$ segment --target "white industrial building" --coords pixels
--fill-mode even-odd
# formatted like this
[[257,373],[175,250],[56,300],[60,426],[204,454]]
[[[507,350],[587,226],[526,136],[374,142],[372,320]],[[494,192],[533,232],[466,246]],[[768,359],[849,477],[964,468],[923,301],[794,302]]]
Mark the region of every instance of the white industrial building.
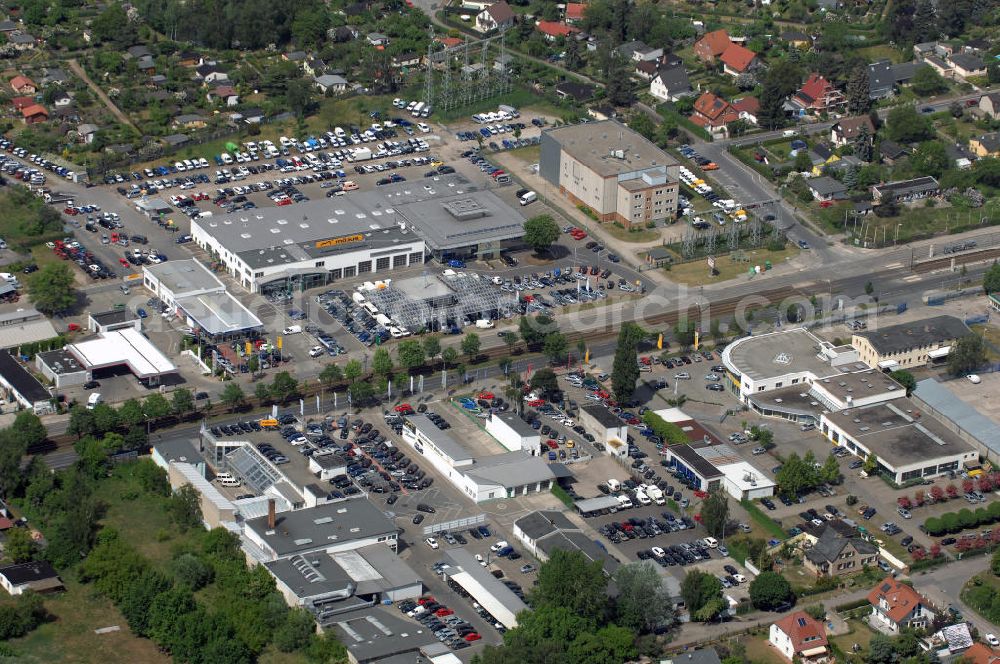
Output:
[[445,576],[459,584],[477,602],[509,630],[517,627],[517,615],[529,607],[486,569],[481,566],[472,553],[462,547],[446,550],[444,560],[451,566],[444,570]]
[[288,208],[279,207],[244,211],[221,217],[192,219],[191,232],[194,242],[218,258],[232,277],[251,292],[303,290],[332,282],[372,274],[378,279],[397,269],[422,265],[428,252],[439,258],[496,257],[505,243],[523,237],[523,216],[491,191],[482,190],[459,174],[384,185],[369,191],[354,191],[345,196],[304,202]]
[[605,444],[607,450],[611,455],[624,458],[627,454],[627,424],[602,406],[586,405],[579,410],[579,420],[582,425],[595,436],[595,440]]
[[555,477],[547,463],[537,457],[521,451],[484,456],[477,458],[463,445],[450,436],[447,432],[439,430],[433,422],[422,413],[406,416],[401,437],[429,462],[464,494],[476,503],[502,498],[550,490]]
[[263,330],[263,323],[230,293],[215,275],[196,259],[189,259],[169,262],[143,267],[143,284],[191,328],[200,334],[216,339],[236,338],[255,335]]
[[103,370],[114,370],[123,364],[143,384],[149,386],[159,385],[165,377],[176,374],[177,368],[142,332],[130,324],[99,333],[94,337],[68,345],[61,349],[39,353],[35,359],[36,368],[59,388],[82,384],[96,377],[101,377]]
[[666,448],[666,459],[672,469],[688,479],[695,488],[705,491],[710,491],[720,488],[724,489],[736,500],[752,500],[775,495],[776,483],[768,478],[766,474],[747,462],[729,445],[697,442],[690,444],[673,445]]
[[540,454],[541,438],[540,433],[534,429],[514,412],[509,411],[502,413],[491,413],[485,423],[485,429],[505,448],[510,451],[522,451],[535,455]]
[[591,561],[600,561],[606,574],[612,575],[619,565],[619,561],[583,533],[581,529],[559,511],[536,511],[519,518],[513,523],[513,536],[520,541],[532,555],[542,561],[547,561],[554,550],[579,551]]

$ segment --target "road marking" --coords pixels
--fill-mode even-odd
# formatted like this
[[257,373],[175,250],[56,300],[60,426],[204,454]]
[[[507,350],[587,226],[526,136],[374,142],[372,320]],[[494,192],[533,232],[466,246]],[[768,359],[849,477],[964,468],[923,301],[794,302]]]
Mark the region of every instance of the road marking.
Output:
[[910,283],[923,280],[924,276],[922,275],[912,275],[903,279],[904,282]]
[[903,267],[903,263],[899,262],[895,262],[897,263],[892,263],[885,266],[884,267],[883,269],[887,270],[891,270],[896,269]]

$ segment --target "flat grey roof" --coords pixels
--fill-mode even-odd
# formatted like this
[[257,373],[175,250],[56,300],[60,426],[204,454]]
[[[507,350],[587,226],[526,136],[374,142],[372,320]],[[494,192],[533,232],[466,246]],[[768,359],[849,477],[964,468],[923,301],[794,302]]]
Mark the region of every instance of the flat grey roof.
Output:
[[606,574],[611,575],[619,567],[620,563],[593,540],[580,531],[560,531],[539,541],[538,546],[550,557],[553,551],[557,550],[572,551],[580,551],[587,558],[592,561],[600,561]]
[[791,373],[808,371],[819,377],[834,375],[842,371],[833,367],[829,361],[820,357],[821,343],[819,339],[803,328],[795,328],[776,332],[739,339],[727,346],[724,353],[738,373],[754,380],[759,380]]
[[463,548],[455,548],[445,551],[445,558],[450,560],[452,564],[468,574],[494,598],[515,615],[528,608],[526,604],[508,588],[483,567],[479,563],[471,552]]
[[311,551],[324,546],[332,546],[337,543],[396,533],[398,528],[383,512],[365,498],[357,498],[278,514],[276,528],[268,535],[267,516],[247,520],[246,526],[251,529],[280,556],[286,556],[301,551]]
[[30,320],[24,320],[20,322],[0,325],[0,347],[11,348],[24,344],[53,338],[59,335],[51,322],[47,317]]
[[884,372],[874,369],[867,368],[863,371],[847,372],[818,380],[814,383],[833,395],[842,401],[846,402],[847,398],[862,399],[903,389],[903,387]]
[[608,428],[618,427],[623,426],[623,421],[602,406],[590,405],[584,405],[581,409],[600,424]]
[[706,459],[689,445],[682,444],[669,447],[670,453],[677,457],[693,470],[706,480],[723,477],[724,473],[720,470],[712,463]]
[[574,530],[578,529],[562,512],[547,510],[545,511],[534,511],[516,520],[515,525],[531,539],[537,539],[557,530]]
[[179,461],[189,463],[193,465],[198,463],[203,460],[201,455],[190,441],[184,438],[171,438],[169,439],[157,442],[154,448],[168,463],[172,461]]
[[748,395],[749,401],[760,409],[770,410],[799,415],[811,415],[816,416],[825,409],[824,405],[809,394],[810,385],[805,383],[795,384],[772,390]]
[[554,479],[554,475],[546,462],[539,457],[530,455],[522,451],[513,451],[478,459],[466,472],[468,476],[482,481],[494,483],[507,488],[516,487]]
[[222,282],[204,266],[195,259],[169,261],[154,265],[144,266],[143,271],[147,272],[177,296],[192,291],[202,291],[212,289],[224,289]]
[[64,348],[39,353],[38,355],[44,363],[54,373],[58,375],[80,372],[88,370],[78,360],[74,355]]
[[541,435],[514,412],[508,411],[509,412],[497,413],[492,414],[492,417],[499,419],[512,429],[519,435],[523,437],[537,436]]
[[263,327],[262,321],[227,291],[176,298],[176,303],[210,335],[234,334],[249,330],[259,329]]
[[618,501],[616,496],[599,496],[578,501],[575,504],[576,509],[582,513],[588,513],[611,508],[613,507],[618,508]]
[[931,377],[918,382],[913,395],[952,421],[961,429],[971,435],[996,454],[1000,454],[1000,425],[961,399],[944,384]]
[[471,452],[463,445],[457,441],[448,433],[439,429],[426,415],[417,413],[406,416],[406,420],[411,424],[443,452],[453,460],[469,460],[474,458]]
[[972,448],[936,418],[927,414],[909,398],[900,398],[872,405],[848,409],[835,413],[827,414],[827,418],[852,438],[870,449],[892,466],[904,466],[944,457],[971,452]]
[[90,314],[90,317],[101,326],[135,321],[138,317],[132,310],[127,307],[123,309],[116,311],[115,310]]
[[[562,150],[600,175],[606,177],[658,167],[675,166],[679,163],[670,155],[666,153],[641,135],[615,120],[574,124],[547,130],[545,133],[558,142]],[[623,150],[626,158],[620,159],[610,156],[612,151]]]
[[339,641],[344,644],[353,659],[361,664],[379,661],[389,657],[411,652],[416,653],[420,648],[438,642],[437,638],[423,626],[402,617],[398,610],[379,607],[370,607],[345,613],[335,617],[331,622]]
[[925,347],[955,340],[973,333],[962,321],[954,316],[942,315],[935,317],[889,326],[855,332],[856,336],[866,338],[879,355],[889,355],[915,348]]

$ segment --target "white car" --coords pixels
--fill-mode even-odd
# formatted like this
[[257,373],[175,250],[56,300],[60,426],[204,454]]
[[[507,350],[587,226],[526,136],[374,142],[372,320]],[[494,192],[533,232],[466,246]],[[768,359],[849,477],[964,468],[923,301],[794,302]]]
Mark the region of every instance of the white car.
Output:
[[994,634],[990,633],[985,635],[985,641],[992,647],[1000,647],[1000,640]]
[[418,123],[417,122],[417,127],[422,133],[426,133],[430,132],[430,127],[426,124],[422,122]]
[[487,567],[487,563],[481,554],[475,554],[475,558],[479,564],[483,567]]
[[509,545],[506,540],[501,540],[491,546],[491,551],[497,552],[503,549]]
[[665,557],[665,552],[663,548],[656,546],[658,547],[652,547],[651,551],[654,556],[658,558],[662,558]]
[[981,377],[975,374],[970,374],[966,376],[967,380],[974,384],[980,384],[981,382]]
[[742,584],[742,583],[746,582],[746,578],[744,575],[740,574],[736,574],[732,576],[737,582],[738,583]]
[[432,537],[425,538],[425,543],[431,548],[436,550],[440,547],[436,539]]
[[309,351],[309,355],[314,358],[323,355],[325,351],[324,351],[323,347],[319,346],[315,346]]

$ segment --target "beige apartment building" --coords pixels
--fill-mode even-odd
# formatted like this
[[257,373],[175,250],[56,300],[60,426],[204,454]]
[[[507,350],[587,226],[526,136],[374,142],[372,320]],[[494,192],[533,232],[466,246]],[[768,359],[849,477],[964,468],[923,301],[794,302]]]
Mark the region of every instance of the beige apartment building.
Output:
[[964,322],[953,316],[944,315],[906,323],[855,332],[852,337],[852,346],[858,351],[860,359],[870,367],[890,371],[900,369],[910,369],[946,361],[949,353],[957,340],[972,333]]
[[676,160],[634,131],[613,119],[554,128],[542,133],[539,174],[554,185],[576,205],[585,205],[603,222],[618,222],[627,228],[675,218],[678,206],[679,166]]

